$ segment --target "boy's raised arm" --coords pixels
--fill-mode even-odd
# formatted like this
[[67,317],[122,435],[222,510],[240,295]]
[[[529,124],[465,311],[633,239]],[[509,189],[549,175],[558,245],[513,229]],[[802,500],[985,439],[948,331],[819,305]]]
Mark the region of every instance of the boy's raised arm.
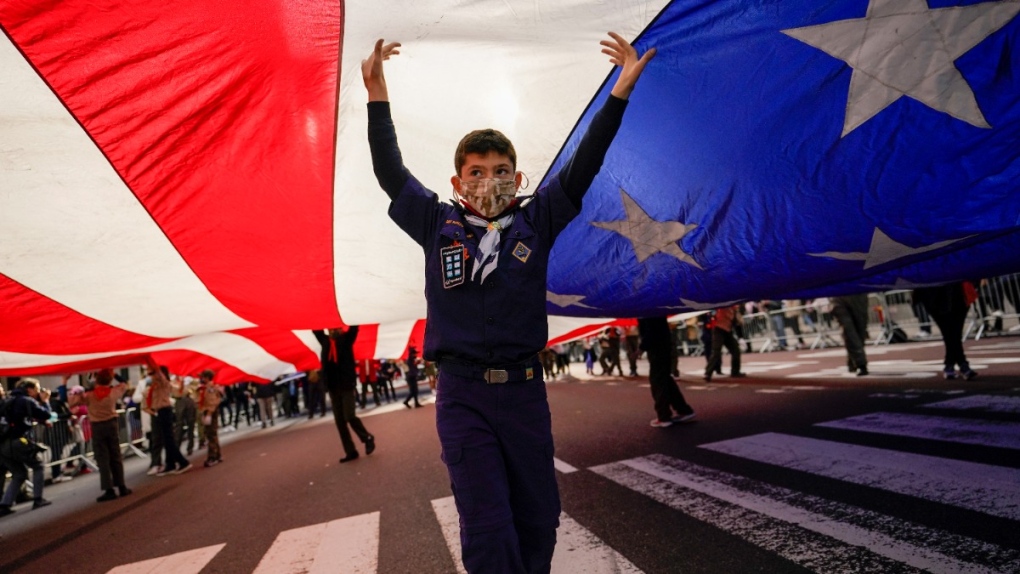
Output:
[[621,67],[621,72],[611,92],[612,95],[623,100],[627,100],[646,65],[655,56],[656,48],[650,48],[643,55],[639,55],[635,48],[621,36],[614,32],[609,32],[610,40],[603,40],[599,43],[603,46],[602,53],[610,56],[610,61],[614,64]]
[[373,52],[362,63],[363,80],[368,92],[370,102],[389,101],[383,66],[383,62],[392,56],[399,54],[400,43],[396,42],[385,44],[383,39],[378,39],[375,44]]

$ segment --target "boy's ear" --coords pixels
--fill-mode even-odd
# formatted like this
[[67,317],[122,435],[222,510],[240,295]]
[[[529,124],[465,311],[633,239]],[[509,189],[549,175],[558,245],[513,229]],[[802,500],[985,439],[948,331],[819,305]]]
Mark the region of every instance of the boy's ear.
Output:
[[516,185],[515,186],[515,190],[519,190],[521,188],[523,176],[524,176],[522,172],[518,171],[515,173],[514,180]]
[[460,179],[457,175],[453,175],[455,176],[452,176],[450,181],[454,191],[460,192]]

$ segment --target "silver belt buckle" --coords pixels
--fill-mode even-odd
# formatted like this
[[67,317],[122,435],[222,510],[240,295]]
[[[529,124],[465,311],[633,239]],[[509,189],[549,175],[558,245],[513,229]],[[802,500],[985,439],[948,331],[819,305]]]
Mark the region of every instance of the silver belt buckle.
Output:
[[498,384],[507,383],[509,379],[509,373],[505,370],[487,369],[484,374],[483,377],[486,382],[490,384]]

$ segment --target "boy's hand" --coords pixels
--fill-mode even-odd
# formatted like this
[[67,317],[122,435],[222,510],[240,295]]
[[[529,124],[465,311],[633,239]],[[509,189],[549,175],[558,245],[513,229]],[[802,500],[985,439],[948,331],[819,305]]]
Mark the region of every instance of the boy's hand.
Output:
[[640,56],[630,43],[619,35],[613,32],[608,32],[613,40],[604,40],[599,43],[603,46],[602,53],[609,55],[612,63],[622,68],[619,76],[611,92],[614,96],[626,100],[629,96],[646,65],[656,53],[655,47],[650,49]]
[[369,101],[388,101],[388,92],[384,75],[383,62],[392,56],[400,53],[398,49],[402,44],[396,42],[385,44],[383,39],[378,39],[375,44],[374,49],[368,58],[362,61],[362,68],[363,80],[369,95]]

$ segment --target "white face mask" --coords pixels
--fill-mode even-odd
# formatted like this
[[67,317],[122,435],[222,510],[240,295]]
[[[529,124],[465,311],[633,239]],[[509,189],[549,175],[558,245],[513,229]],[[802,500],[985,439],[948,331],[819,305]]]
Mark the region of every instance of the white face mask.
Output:
[[460,192],[454,191],[455,197],[468,204],[481,215],[490,218],[495,217],[507,209],[516,195],[516,182],[512,179],[497,179],[489,178],[470,181],[460,180]]

